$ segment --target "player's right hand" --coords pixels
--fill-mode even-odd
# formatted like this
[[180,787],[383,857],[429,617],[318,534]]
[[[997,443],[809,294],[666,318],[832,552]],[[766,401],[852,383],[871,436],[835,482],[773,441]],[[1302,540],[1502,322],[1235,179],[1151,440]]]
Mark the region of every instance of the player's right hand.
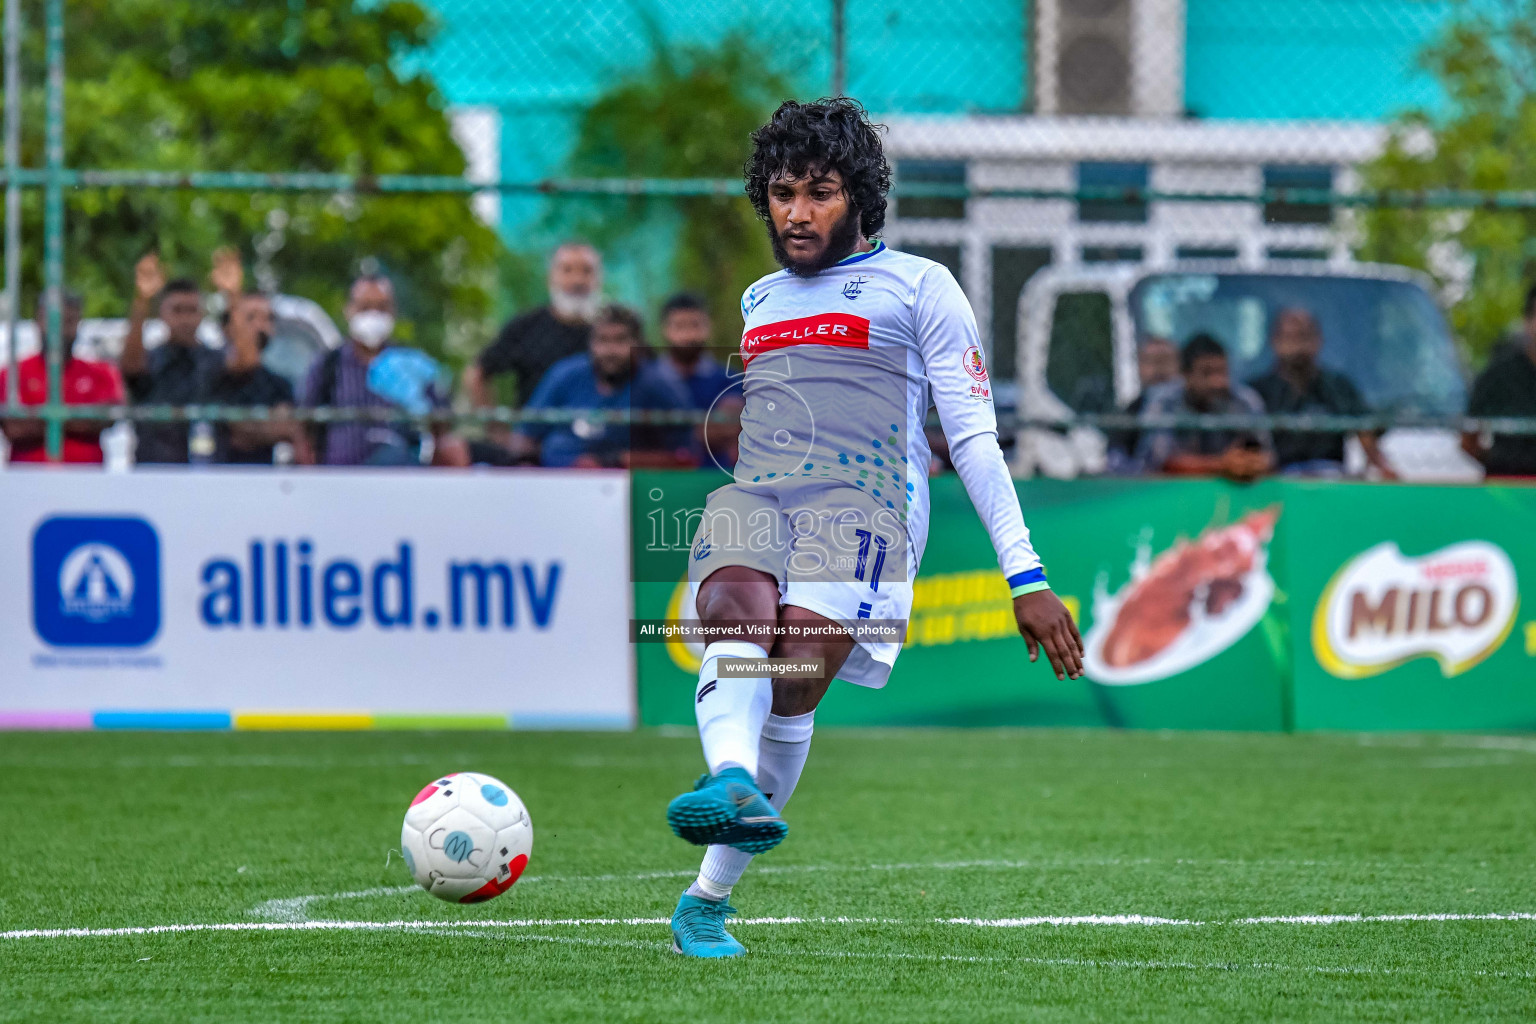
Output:
[[1014,598],[1013,603],[1017,625],[1028,647],[1031,662],[1038,661],[1039,651],[1043,648],[1058,679],[1078,679],[1082,674],[1083,643],[1076,623],[1060,599],[1051,590],[1041,590]]

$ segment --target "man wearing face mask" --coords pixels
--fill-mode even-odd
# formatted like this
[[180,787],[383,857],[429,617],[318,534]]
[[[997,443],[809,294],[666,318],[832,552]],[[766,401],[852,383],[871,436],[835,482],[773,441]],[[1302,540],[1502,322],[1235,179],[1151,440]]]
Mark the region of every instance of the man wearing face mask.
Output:
[[[330,407],[400,409],[419,414],[446,408],[449,402],[438,381],[439,365],[422,352],[392,343],[396,312],[394,289],[387,276],[365,273],[353,282],[345,311],[348,340],[340,347],[317,360],[307,376],[301,397],[304,407]],[[425,460],[423,434],[410,425],[356,421],[326,425],[315,432],[315,459],[322,464],[337,466],[376,465],[415,465]],[[468,465],[462,441],[446,432],[434,431],[431,462],[444,465]]]
[[[526,406],[530,410],[675,410],[688,408],[687,398],[646,363],[637,369],[636,350],[644,344],[641,320],[632,310],[615,305],[606,307],[597,317],[587,352],[557,362],[538,385]],[[580,419],[568,424],[525,423],[510,437],[514,455],[549,467],[594,467],[679,465],[686,461],[687,429],[664,426],[628,426]]]
[[687,397],[691,408],[711,413],[710,420],[696,428],[691,444],[695,461],[703,467],[719,466],[728,469],[735,464],[743,403],[741,381],[732,379],[727,370],[707,351],[713,332],[709,312],[699,297],[681,292],[666,301],[661,310],[661,329],[665,345],[662,358],[655,363],[656,374]]
[[601,307],[602,261],[596,250],[584,242],[566,242],[551,255],[548,272],[549,304],[512,318],[501,330],[496,338],[464,372],[464,388],[477,408],[491,407],[498,404],[490,381],[509,372],[515,374],[517,390],[512,405],[525,401],[550,368],[558,361],[586,351],[592,323]]
[[[202,294],[192,279],[180,278],[168,282],[157,253],[148,253],[135,265],[135,290],[119,366],[130,398],[135,404],[162,405],[184,405],[193,401],[202,380],[220,369],[221,354],[198,341],[198,330],[203,318]],[[137,440],[135,461],[142,464],[184,463],[188,462],[188,424],[184,423],[156,423],[141,421],[135,425]],[[145,350],[144,327],[153,301],[158,297],[158,316],[168,332],[164,342],[152,351]]]
[[215,429],[215,462],[236,464],[272,464],[275,444],[286,440],[294,446],[295,462],[312,463],[308,441],[300,425],[280,416],[294,404],[293,388],[287,379],[262,366],[261,355],[273,331],[271,304],[267,296],[253,293],[235,296],[223,317],[225,344],[221,359],[202,379],[195,398],[196,402],[276,410],[278,419],[218,423]]

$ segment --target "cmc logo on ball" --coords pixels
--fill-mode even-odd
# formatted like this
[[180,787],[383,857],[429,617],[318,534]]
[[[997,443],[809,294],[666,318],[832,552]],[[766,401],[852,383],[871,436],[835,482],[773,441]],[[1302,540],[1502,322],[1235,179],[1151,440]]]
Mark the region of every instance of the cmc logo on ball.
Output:
[[159,539],[152,525],[136,517],[54,517],[44,520],[34,531],[32,542],[32,600],[34,629],[41,640],[53,646],[136,647],[148,644],[159,632],[161,617]]
[[1417,557],[1405,556],[1395,542],[1385,542],[1360,553],[1343,566],[1322,593],[1313,618],[1312,641],[1319,664],[1339,678],[1361,678],[1380,674],[1418,657],[1434,657],[1445,677],[1460,675],[1493,654],[1507,638],[1514,625],[1519,599],[1515,568],[1504,550],[1486,541],[1466,541]]

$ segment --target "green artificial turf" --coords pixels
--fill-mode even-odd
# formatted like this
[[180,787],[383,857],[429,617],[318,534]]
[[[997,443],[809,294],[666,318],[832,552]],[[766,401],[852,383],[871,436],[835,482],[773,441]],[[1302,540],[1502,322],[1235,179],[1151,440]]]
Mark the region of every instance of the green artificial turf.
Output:
[[[1253,916],[1536,912],[1531,844],[1536,813],[1536,740],[1519,737],[1165,734],[1094,731],[821,731],[789,813],[789,840],[756,863],[733,897],[745,920],[733,929],[752,951],[743,961],[692,963],[672,954],[665,924],[463,925],[467,922],[668,917],[699,856],[665,829],[663,807],[701,767],[693,736],[505,733],[209,734],[0,734],[0,931],[301,920],[441,922],[455,927],[0,938],[0,1018],[11,1020],[703,1021],[710,1020],[1480,1020],[1536,1018],[1536,920],[1386,921],[1315,925],[1231,923]],[[475,908],[450,905],[413,890],[395,847],[405,804],[434,775],[463,768],[492,773],[518,789],[533,815],[536,843],[527,876],[506,896]],[[1194,920],[1204,924],[980,926],[948,920],[1125,914]],[[798,923],[751,923],[761,917],[817,919]]]

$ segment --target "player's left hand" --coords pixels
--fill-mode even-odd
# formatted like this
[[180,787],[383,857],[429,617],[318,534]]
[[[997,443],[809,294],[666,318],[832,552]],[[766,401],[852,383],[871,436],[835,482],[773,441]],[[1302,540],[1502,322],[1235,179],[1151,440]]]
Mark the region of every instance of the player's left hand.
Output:
[[1077,625],[1060,599],[1051,590],[1041,590],[1012,599],[1016,621],[1028,648],[1031,662],[1038,661],[1039,651],[1043,648],[1058,679],[1078,678],[1083,674],[1082,657],[1084,648]]

